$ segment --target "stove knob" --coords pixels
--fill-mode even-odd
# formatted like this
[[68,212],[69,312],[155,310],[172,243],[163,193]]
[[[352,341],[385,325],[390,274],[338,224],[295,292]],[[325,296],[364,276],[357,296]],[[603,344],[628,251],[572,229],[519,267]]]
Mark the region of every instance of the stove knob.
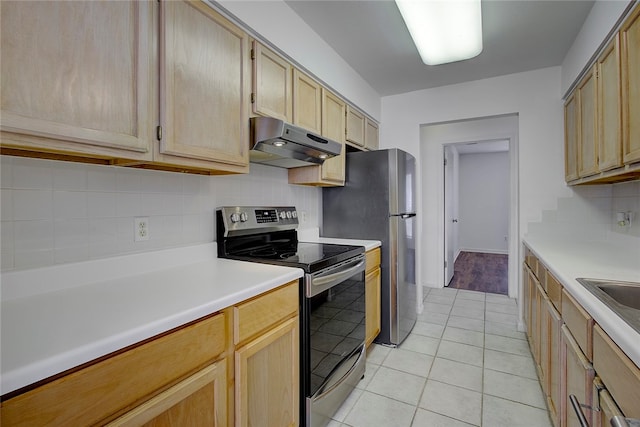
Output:
[[297,213],[298,212],[294,210],[293,212],[292,210],[292,216],[293,218],[297,218],[298,217]]
[[286,217],[286,212],[284,211],[280,211],[279,215],[281,219],[285,219]]
[[232,223],[236,223],[240,221],[241,217],[239,213],[235,212],[231,214],[230,219]]
[[287,211],[286,213],[286,217],[289,219],[293,218],[292,217],[292,215],[291,211]]
[[248,216],[246,212],[242,212],[240,215],[240,221],[242,222],[246,222],[248,220]]

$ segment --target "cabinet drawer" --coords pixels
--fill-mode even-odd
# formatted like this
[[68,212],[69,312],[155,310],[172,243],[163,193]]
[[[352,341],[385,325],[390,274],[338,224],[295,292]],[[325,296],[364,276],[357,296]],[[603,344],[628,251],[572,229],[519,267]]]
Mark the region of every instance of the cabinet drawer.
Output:
[[233,308],[234,318],[234,344],[237,344],[247,339],[260,332],[270,328],[283,319],[297,312],[299,305],[298,301],[299,291],[298,281],[293,281],[286,285],[277,289],[257,297],[245,303],[239,305]]
[[41,386],[2,403],[2,416],[0,424],[15,426],[70,426],[93,425],[104,419],[120,413],[161,390],[214,359],[225,350],[225,319],[223,314],[218,314],[108,358]]
[[558,311],[561,312],[562,308],[561,306],[562,296],[562,286],[556,278],[550,273],[546,270],[546,288],[547,294],[550,300]]
[[380,265],[381,259],[380,248],[376,248],[366,252],[365,256],[366,262],[365,261],[366,268],[366,272],[368,273],[375,269]]
[[636,418],[640,418],[640,407],[637,402],[640,402],[640,370],[621,350],[598,325],[595,324],[593,338],[593,358],[594,368],[626,417]]
[[578,302],[563,289],[562,292],[562,308],[561,312],[564,321],[568,327],[576,341],[590,362],[593,356],[592,337],[592,333],[594,321],[590,315],[582,308]]

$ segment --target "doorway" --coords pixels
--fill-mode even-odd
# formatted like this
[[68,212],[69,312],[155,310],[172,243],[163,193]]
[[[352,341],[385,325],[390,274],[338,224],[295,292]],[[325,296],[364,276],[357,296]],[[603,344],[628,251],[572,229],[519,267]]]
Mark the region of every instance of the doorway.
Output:
[[503,294],[508,294],[508,244],[509,222],[509,139],[504,139],[447,144],[443,146],[444,166],[444,184],[445,276],[445,286],[453,288]]
[[[509,173],[506,183],[508,187],[508,208],[504,210],[508,216],[507,248],[508,258],[508,297],[517,298],[519,291],[519,267],[518,260],[520,255],[519,236],[519,220],[518,191],[519,187],[518,164],[518,154],[519,118],[517,113],[502,115],[427,124],[420,126],[420,155],[422,167],[420,196],[423,216],[420,244],[422,262],[418,264],[420,277],[422,277],[426,286],[440,288],[448,284],[444,267],[448,255],[445,250],[445,231],[454,217],[445,222],[445,171],[443,160],[443,151],[446,146],[462,143],[487,142],[501,140],[508,140]],[[462,247],[453,251],[454,257]]]

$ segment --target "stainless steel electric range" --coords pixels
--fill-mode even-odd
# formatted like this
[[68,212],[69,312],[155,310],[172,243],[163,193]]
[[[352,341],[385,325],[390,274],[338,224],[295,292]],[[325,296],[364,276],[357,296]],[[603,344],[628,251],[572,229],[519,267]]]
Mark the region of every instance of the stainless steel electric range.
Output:
[[298,216],[295,207],[221,207],[216,210],[216,232],[219,257],[300,268],[306,272],[300,282],[300,330],[301,426],[324,427],[364,374],[365,366],[365,295],[364,276],[365,266],[364,247],[357,246],[299,242],[297,238]]

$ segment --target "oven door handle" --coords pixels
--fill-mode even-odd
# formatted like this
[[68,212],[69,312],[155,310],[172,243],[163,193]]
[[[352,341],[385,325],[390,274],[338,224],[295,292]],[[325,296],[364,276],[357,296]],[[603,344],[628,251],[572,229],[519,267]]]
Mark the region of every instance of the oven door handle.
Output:
[[339,269],[339,271],[319,276],[315,276],[311,275],[311,281],[309,279],[306,291],[307,297],[312,297],[342,282],[352,276],[360,272],[365,272],[365,259],[363,255],[355,261],[355,265],[350,266],[347,264],[344,269]]

